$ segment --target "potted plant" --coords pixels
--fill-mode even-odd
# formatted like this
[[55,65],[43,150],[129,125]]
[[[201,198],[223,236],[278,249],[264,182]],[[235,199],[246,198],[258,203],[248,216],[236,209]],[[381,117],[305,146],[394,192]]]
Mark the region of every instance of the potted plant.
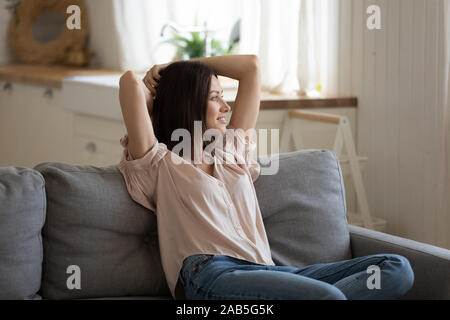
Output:
[[[205,39],[200,36],[200,32],[189,32],[189,36],[185,37],[177,33],[176,32],[172,39],[166,40],[160,43],[170,43],[176,46],[177,49],[175,57],[175,60],[185,60],[187,59],[204,57],[206,56],[205,47]],[[211,56],[226,55],[231,54],[232,49],[236,42],[230,42],[227,44],[228,48],[224,48],[221,41],[212,38],[210,43],[211,45]]]

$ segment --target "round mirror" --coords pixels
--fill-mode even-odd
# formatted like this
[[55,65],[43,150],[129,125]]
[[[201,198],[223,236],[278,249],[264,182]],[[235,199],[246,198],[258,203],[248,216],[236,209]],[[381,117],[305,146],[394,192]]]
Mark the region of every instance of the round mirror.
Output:
[[[81,65],[87,61],[79,58],[80,54],[84,54],[88,32],[88,21],[86,11],[86,7],[83,0],[21,0],[14,15],[12,15],[9,25],[8,34],[8,40],[14,52],[21,63],[37,64],[58,64]],[[80,9],[80,22],[80,29],[69,30],[66,26],[66,9],[72,5],[77,5]],[[77,59],[73,58],[76,55]]]
[[60,36],[64,29],[65,25],[65,16],[60,12],[50,9],[49,9],[42,12],[36,19],[32,25],[32,33],[33,39],[39,43],[46,43],[55,40]]

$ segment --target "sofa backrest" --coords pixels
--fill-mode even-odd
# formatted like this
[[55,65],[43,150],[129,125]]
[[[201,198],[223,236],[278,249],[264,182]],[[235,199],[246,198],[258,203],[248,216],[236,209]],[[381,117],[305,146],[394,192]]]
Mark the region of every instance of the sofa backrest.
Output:
[[[273,157],[272,161],[279,161],[277,175],[261,175],[255,182],[255,187],[269,242],[274,262],[278,265],[284,265],[300,267],[312,264],[351,259],[350,239],[346,215],[345,191],[341,169],[338,160],[333,152],[326,150],[302,150]],[[267,162],[267,157],[263,162]]]
[[[161,264],[157,237],[156,218],[152,212],[132,200],[128,193],[122,176],[116,165],[101,168],[92,166],[45,162],[34,167],[36,177],[45,177],[46,205],[47,209],[45,225],[42,231],[44,253],[41,290],[37,293],[48,299],[61,299],[130,296],[170,296]],[[254,182],[274,261],[278,265],[304,266],[309,264],[329,262],[351,258],[349,233],[347,227],[344,186],[338,161],[332,152],[321,150],[303,150],[272,157],[271,161],[278,161],[279,172],[274,175],[262,175]],[[26,215],[40,217],[41,225],[34,223],[35,229],[31,229],[35,235],[42,224],[42,210]],[[32,253],[39,255],[42,251],[42,246],[35,242]],[[36,190],[36,195],[24,198],[23,202],[31,202],[40,195]],[[8,225],[11,230],[19,230],[23,222]],[[14,216],[15,207],[10,205],[8,216]],[[38,285],[30,286],[28,295],[37,290]],[[73,276],[78,272],[81,280],[78,284]],[[0,234],[0,244],[6,241]],[[2,286],[0,274],[0,296]],[[8,200],[14,204],[18,201]]]
[[[48,299],[64,299],[127,296],[139,296],[170,295],[161,265],[157,235],[155,215],[131,199],[127,191],[122,175],[116,166],[104,167],[100,168],[86,165],[71,165],[60,163],[43,163],[34,167],[45,177],[47,200],[47,218],[43,231],[44,259],[42,283],[42,297]],[[77,288],[76,273],[81,280]]]
[[43,254],[41,231],[44,224],[46,211],[45,183],[41,174],[33,169],[9,166],[10,167],[0,167],[0,299],[33,299],[40,298],[37,294],[41,284],[41,273]]

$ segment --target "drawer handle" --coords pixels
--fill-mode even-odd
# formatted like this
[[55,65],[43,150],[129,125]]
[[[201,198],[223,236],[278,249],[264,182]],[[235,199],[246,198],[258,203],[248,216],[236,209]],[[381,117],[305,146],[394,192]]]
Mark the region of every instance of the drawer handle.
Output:
[[53,97],[53,90],[50,88],[46,88],[43,95],[44,97],[51,98]]
[[86,144],[86,150],[88,150],[90,152],[96,152],[97,148],[95,143],[94,142],[90,142]]
[[5,84],[4,82],[3,89],[5,91],[12,91],[12,83],[10,82],[6,82]]

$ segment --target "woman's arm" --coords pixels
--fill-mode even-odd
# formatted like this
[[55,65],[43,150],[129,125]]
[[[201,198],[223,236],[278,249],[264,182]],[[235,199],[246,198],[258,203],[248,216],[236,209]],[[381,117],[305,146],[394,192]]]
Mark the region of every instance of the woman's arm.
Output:
[[[231,116],[229,127],[236,129],[240,128],[245,131],[255,127],[259,112],[260,105],[261,83],[261,76],[259,64],[259,59],[257,55],[227,55],[225,56],[219,56],[200,58],[194,58],[186,61],[195,61],[203,63],[209,66],[219,75],[238,80],[239,82],[238,90]],[[158,81],[160,77],[159,71],[167,67],[170,63],[153,66],[147,73],[143,81],[146,86],[151,92],[152,96],[156,96]]]
[[128,136],[128,151],[135,160],[143,157],[153,146],[156,140],[153,130],[153,128],[147,108],[146,94],[142,80],[137,77],[132,71],[127,71],[120,79],[119,98],[122,112]]
[[144,93],[146,103],[148,112],[150,117],[152,117],[153,107],[154,98],[151,92],[147,87],[142,79],[139,83],[141,86]]
[[228,55],[226,56],[217,56],[211,57],[190,59],[189,61],[197,61],[206,64],[215,70],[219,75],[239,80],[238,90],[231,116],[229,127],[236,129],[240,128],[245,131],[249,129],[255,129],[260,107],[261,83],[261,76],[259,64],[259,59],[257,55]]
[[237,80],[241,81],[248,73],[248,70],[256,65],[259,65],[258,56],[254,55],[228,55],[224,56],[218,56],[202,58],[194,58],[187,61],[197,61],[205,64],[209,66],[215,70],[217,74]]

